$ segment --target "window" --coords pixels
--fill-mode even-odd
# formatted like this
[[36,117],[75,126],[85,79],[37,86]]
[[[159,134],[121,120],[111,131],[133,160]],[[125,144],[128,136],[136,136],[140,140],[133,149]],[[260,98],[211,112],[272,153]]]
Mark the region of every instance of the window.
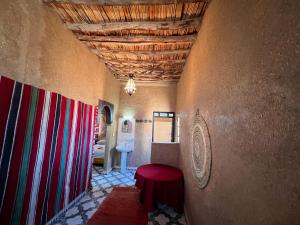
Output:
[[154,142],[174,142],[175,140],[175,113],[173,112],[153,112],[153,121],[152,140]]
[[176,119],[176,142],[178,142],[179,144],[180,140],[180,118],[177,114]]

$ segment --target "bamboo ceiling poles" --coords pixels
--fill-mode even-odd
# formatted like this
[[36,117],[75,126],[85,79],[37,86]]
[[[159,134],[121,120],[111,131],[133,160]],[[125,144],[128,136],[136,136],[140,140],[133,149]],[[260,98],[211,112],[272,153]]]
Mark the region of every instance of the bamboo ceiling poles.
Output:
[[82,4],[86,4],[105,5],[111,6],[116,5],[125,5],[123,6],[130,5],[144,5],[163,4],[174,4],[174,2],[181,3],[186,3],[201,2],[205,2],[205,0],[44,0],[44,2],[49,3],[67,3]]
[[208,4],[208,0],[96,0],[44,0],[44,2],[54,8],[67,28],[71,30],[79,40],[83,43],[104,62],[117,79],[121,80],[126,79],[129,73],[134,73],[135,80],[140,81],[174,82],[178,81],[186,60],[193,44],[196,39],[204,12]]

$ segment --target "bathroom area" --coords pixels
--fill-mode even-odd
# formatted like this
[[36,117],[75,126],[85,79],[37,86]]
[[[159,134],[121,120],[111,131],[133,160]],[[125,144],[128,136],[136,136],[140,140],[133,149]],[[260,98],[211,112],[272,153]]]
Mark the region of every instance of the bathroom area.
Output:
[[288,0],[231,1],[213,0],[133,0],[0,0],[0,225],[300,225],[300,29],[300,1]]
[[[177,145],[178,139],[178,132],[176,126],[175,103],[176,101],[176,85],[172,84],[157,85],[145,84],[137,84],[138,90],[134,95],[130,96],[123,91],[124,85],[120,87],[120,96],[119,101],[113,104],[109,102],[100,100],[97,109],[95,121],[95,131],[94,135],[95,139],[93,149],[93,165],[102,167],[107,174],[114,169],[120,170],[123,174],[128,169],[135,169],[142,165],[157,162],[159,163],[159,159],[165,154],[167,158],[163,161],[170,160],[169,164],[177,167],[178,149]],[[165,149],[162,151],[156,149]],[[170,150],[172,157],[170,157]]]

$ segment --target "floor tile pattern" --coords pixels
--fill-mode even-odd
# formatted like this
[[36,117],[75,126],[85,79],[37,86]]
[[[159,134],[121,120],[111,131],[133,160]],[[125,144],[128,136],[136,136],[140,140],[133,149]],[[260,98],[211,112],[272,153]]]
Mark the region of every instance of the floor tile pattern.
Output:
[[[105,174],[102,168],[98,167],[93,167],[92,176],[92,185],[93,187],[91,191],[83,197],[73,206],[64,213],[63,213],[55,220],[54,225],[85,225],[89,219],[93,214],[105,198],[107,194],[109,194],[114,186],[133,186],[135,182],[134,177],[135,170],[127,170],[126,174],[121,174],[119,170],[114,170],[108,174]],[[178,214],[172,209],[164,205],[160,205],[156,211],[149,213],[149,221],[148,225],[186,225],[185,218],[183,214]]]

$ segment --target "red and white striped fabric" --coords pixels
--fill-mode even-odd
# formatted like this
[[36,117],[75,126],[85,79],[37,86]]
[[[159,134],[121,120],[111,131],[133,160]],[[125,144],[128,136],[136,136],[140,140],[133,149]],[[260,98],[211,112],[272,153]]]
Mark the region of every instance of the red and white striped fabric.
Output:
[[79,195],[87,189],[90,175],[95,107],[78,101],[67,98],[58,94],[27,85],[0,75],[0,202],[0,218],[1,224],[23,225],[44,224]]

